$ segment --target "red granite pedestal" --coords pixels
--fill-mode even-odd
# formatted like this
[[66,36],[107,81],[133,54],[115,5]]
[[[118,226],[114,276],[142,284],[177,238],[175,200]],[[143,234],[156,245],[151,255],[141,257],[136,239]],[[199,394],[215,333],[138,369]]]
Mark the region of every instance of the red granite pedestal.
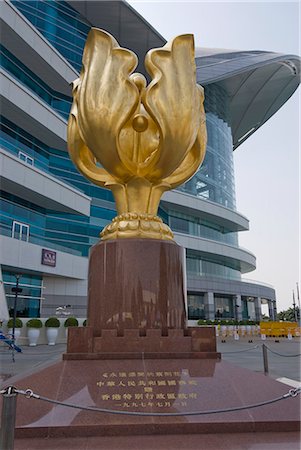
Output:
[[174,242],[148,239],[122,239],[100,242],[91,249],[89,261],[88,302],[88,326],[84,328],[69,328],[67,352],[64,356],[64,360],[115,359],[141,358],[141,353],[146,358],[220,358],[216,351],[216,341],[214,328],[186,328],[186,319],[185,302],[186,292],[184,250]]
[[172,241],[168,241],[152,239],[119,239],[110,241],[101,241],[91,248],[89,259],[88,297],[88,324],[93,328],[95,336],[105,329],[112,329],[120,331],[124,329],[161,329],[164,333],[168,329],[184,329],[186,325],[185,300],[186,293],[184,249]]

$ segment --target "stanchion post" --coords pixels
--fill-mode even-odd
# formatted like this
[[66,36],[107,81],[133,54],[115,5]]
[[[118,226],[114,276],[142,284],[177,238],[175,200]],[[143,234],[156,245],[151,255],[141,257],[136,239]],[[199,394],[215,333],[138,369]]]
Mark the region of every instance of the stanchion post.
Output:
[[268,367],[268,361],[267,348],[265,344],[262,344],[263,358],[264,370],[264,374],[267,375],[268,375],[269,370]]
[[8,387],[6,392],[2,395],[3,399],[2,408],[1,422],[0,439],[0,449],[7,450],[14,450],[14,438],[15,430],[16,412],[17,398],[17,394],[14,387]]

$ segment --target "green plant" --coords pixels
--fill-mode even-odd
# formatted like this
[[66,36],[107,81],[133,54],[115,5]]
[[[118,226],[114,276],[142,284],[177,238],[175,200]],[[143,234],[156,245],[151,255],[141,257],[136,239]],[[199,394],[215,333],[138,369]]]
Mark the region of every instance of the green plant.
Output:
[[207,324],[207,321],[203,319],[199,319],[197,323],[199,326],[202,326]]
[[65,320],[64,324],[64,327],[78,326],[78,320],[74,317],[69,317]]
[[37,318],[34,318],[27,321],[26,326],[29,328],[42,328],[43,324],[41,320]]
[[86,327],[87,325],[87,319],[85,319],[83,323],[83,326]]
[[45,327],[57,328],[60,327],[60,322],[58,318],[56,317],[51,317],[47,319],[45,323]]
[[251,320],[246,320],[245,323],[245,325],[250,326],[254,325],[257,323],[255,321]]
[[[21,319],[20,318],[16,318],[15,324],[15,328],[21,328],[23,327],[23,323]],[[13,318],[10,318],[7,323],[7,327],[12,329],[13,327]]]
[[282,311],[277,314],[277,318],[278,322],[280,320],[285,321],[283,320],[294,322],[299,319],[300,319],[300,310],[298,306],[294,307],[296,308],[291,307],[286,310]]

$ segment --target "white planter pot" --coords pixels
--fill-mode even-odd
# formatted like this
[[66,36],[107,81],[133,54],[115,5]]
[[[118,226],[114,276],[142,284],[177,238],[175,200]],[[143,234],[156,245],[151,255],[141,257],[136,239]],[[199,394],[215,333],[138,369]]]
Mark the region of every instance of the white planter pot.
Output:
[[[21,333],[21,329],[19,328],[15,328],[15,344],[17,344],[19,338]],[[12,339],[13,332],[13,329],[11,328],[9,328],[8,331],[8,333]]]
[[29,346],[36,346],[37,344],[38,339],[40,334],[40,329],[36,328],[28,328],[28,333],[27,333],[29,341]]
[[48,345],[54,345],[56,344],[56,340],[58,335],[58,328],[54,327],[47,327],[46,332],[48,343]]

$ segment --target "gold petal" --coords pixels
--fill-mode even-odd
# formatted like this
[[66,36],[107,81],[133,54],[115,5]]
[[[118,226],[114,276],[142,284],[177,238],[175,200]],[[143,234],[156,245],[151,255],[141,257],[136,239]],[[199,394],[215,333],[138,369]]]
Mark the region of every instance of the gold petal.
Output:
[[108,174],[106,170],[102,168],[96,166],[95,159],[93,155],[83,141],[80,135],[78,127],[76,117],[70,113],[67,130],[68,138],[67,137],[68,145],[68,149],[70,157],[73,162],[80,172],[92,182],[100,186],[105,187],[106,183],[110,183],[115,182],[114,178]]
[[167,177],[176,170],[192,147],[196,139],[200,121],[200,98],[196,81],[196,68],[194,58],[194,44],[193,35],[183,35],[177,37],[162,48],[149,51],[146,57],[145,65],[153,80],[145,92],[142,100],[146,110],[157,124],[160,131],[160,145],[159,150],[160,156],[152,174],[152,179],[157,180]]
[[203,106],[203,89],[200,85],[199,87],[201,99],[201,103],[202,119],[198,130],[198,134],[195,142],[187,155],[179,167],[175,171],[175,172],[168,177],[162,180],[170,185],[172,190],[186,181],[193,176],[196,171],[203,161],[206,153],[207,135],[206,125],[205,118],[205,114]]
[[128,171],[124,167],[118,154],[118,136],[122,127],[128,120],[136,109],[139,101],[139,91],[129,76],[137,65],[137,56],[129,50],[121,48],[111,35],[99,29],[92,28],[88,35],[83,56],[83,69],[81,75],[81,83],[78,89],[78,123],[84,142],[107,171],[117,178],[122,179],[129,177]]

